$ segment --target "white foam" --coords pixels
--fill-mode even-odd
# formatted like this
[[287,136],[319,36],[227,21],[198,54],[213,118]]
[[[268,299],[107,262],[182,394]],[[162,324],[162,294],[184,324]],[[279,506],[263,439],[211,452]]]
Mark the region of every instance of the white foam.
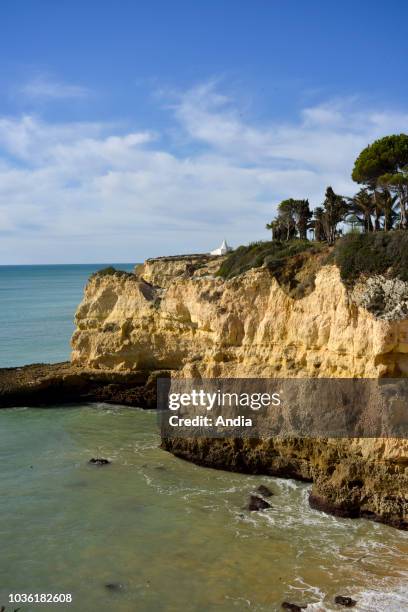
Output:
[[358,602],[355,610],[362,612],[377,612],[381,611],[394,612],[401,612],[408,609],[408,589],[406,584],[395,587],[394,589],[385,591],[373,589],[367,590],[360,593],[355,598]]

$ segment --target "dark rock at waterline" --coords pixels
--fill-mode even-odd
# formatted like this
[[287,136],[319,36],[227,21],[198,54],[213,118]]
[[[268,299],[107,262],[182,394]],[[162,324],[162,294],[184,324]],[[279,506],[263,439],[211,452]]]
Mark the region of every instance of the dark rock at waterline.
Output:
[[91,458],[88,463],[99,466],[111,464],[111,461],[107,459],[103,458]]
[[292,612],[302,612],[300,611],[307,608],[307,606],[305,605],[300,605],[284,601],[281,606],[282,608],[288,610]]
[[266,501],[260,497],[256,495],[251,495],[249,499],[248,505],[246,507],[247,510],[252,511],[257,511],[266,509],[271,507],[271,505]]
[[21,367],[7,368],[0,368],[0,408],[23,406],[53,406],[73,403],[92,402],[100,402],[147,408],[155,408],[157,399],[156,388],[156,380],[158,376],[167,377],[168,371],[127,371],[121,372],[110,370],[98,370],[87,368],[67,362],[52,364],[33,364]]
[[[309,500],[312,508],[342,517],[367,519],[384,523],[402,530],[408,530],[408,520],[405,515],[406,503],[403,497],[403,485],[394,488],[390,485],[394,479],[402,478],[403,468],[399,463],[373,463],[363,460],[358,452],[351,451],[347,445],[340,444],[336,449],[323,440],[318,442],[312,438],[289,439],[284,449],[274,438],[268,439],[206,438],[167,437],[162,435],[161,448],[180,458],[202,466],[254,475],[267,477],[279,477],[292,478],[306,482],[315,482]],[[340,486],[335,476],[340,468],[344,477],[344,485]],[[350,480],[353,485],[351,493],[347,485]],[[366,486],[361,489],[358,485],[366,481]],[[321,453],[322,460],[316,462]],[[371,484],[367,485],[369,479]]]
[[274,494],[273,493],[268,487],[264,485],[260,485],[257,489],[257,492],[264,497],[270,497]]
[[339,595],[335,597],[334,602],[345,607],[354,607],[357,603],[357,601],[352,599],[351,597]]
[[309,495],[309,504],[311,508],[322,511],[326,513],[344,518],[363,518],[387,524],[398,529],[404,530],[408,530],[408,521],[403,518],[387,515],[381,516],[373,512],[362,509],[354,502],[343,501],[342,503],[334,503],[330,501],[325,497],[319,496],[311,492]]
[[334,503],[324,497],[319,496],[311,492],[309,495],[309,504],[312,509],[320,510],[326,513],[343,518],[360,518],[360,510],[357,504],[344,502],[340,504]]
[[124,589],[124,585],[122,583],[116,582],[112,582],[110,583],[106,583],[105,586],[106,589],[112,592],[118,592]]

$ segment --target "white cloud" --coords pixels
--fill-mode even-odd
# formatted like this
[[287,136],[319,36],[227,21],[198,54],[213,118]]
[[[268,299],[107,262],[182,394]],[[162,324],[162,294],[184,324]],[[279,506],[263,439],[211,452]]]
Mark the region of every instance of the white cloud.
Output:
[[277,202],[286,197],[308,197],[314,206],[320,203],[326,186],[331,184],[335,190],[348,195],[355,189],[350,177],[353,161],[360,150],[374,139],[388,133],[408,131],[408,114],[360,108],[358,101],[336,101],[303,110],[295,122],[252,125],[244,121],[232,100],[218,93],[214,84],[206,84],[186,92],[171,111],[177,122],[177,130],[189,144],[190,155],[175,154],[176,146],[166,148],[158,133],[148,131],[124,133],[117,125],[98,123],[48,123],[34,116],[0,118],[0,263],[55,261],[113,261],[140,260],[147,256],[171,253],[208,250],[225,237],[234,244],[269,237],[263,226],[273,215]]
[[78,85],[59,82],[42,75],[37,75],[29,81],[20,89],[20,93],[27,97],[34,99],[60,99],[83,98],[88,96],[91,92],[86,88]]

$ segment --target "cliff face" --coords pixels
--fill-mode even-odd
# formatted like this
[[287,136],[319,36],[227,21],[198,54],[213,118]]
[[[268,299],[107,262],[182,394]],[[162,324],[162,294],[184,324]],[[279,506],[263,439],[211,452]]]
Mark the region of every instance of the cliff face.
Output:
[[[295,300],[285,293],[266,268],[257,268],[228,281],[210,275],[207,265],[194,270],[180,269],[174,261],[148,263],[140,277],[132,275],[95,276],[88,284],[76,317],[77,329],[73,337],[72,362],[94,368],[133,369],[176,369],[181,376],[226,377],[380,377],[408,375],[408,319],[388,320],[377,318],[356,302],[343,285],[336,266],[324,266],[316,276],[314,290],[306,298]],[[162,280],[162,287],[148,283]],[[361,302],[363,293],[360,288],[358,297]]]
[[149,259],[143,264],[136,267],[136,274],[141,275],[146,282],[164,288],[168,288],[176,278],[194,276],[194,278],[211,275],[215,274],[224,258],[222,257],[200,254],[202,255],[193,255],[162,257],[153,259]]
[[[266,268],[257,268],[227,281],[213,275],[219,264],[214,258],[164,258],[149,261],[137,270],[137,274],[96,275],[89,282],[76,316],[77,327],[72,340],[74,364],[96,369],[127,370],[172,370],[172,375],[184,377],[391,377],[408,375],[408,320],[400,309],[394,318],[388,314],[394,310],[388,307],[384,318],[376,296],[380,293],[384,302],[387,291],[379,278],[375,283],[360,283],[353,292],[346,290],[335,266],[325,266],[316,275],[313,292],[301,299],[293,299],[279,285]],[[408,523],[408,443],[404,440],[277,440],[243,442],[239,440],[180,440],[163,440],[163,447],[184,458],[213,467],[290,476],[314,481],[311,502],[315,507],[347,516],[366,516],[405,528]]]

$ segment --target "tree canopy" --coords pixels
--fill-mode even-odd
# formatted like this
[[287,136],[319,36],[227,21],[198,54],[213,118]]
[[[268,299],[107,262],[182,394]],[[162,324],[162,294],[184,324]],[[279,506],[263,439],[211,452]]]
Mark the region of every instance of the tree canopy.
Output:
[[354,181],[365,184],[374,190],[374,200],[376,200],[378,188],[387,188],[392,192],[398,194],[400,207],[400,228],[407,228],[408,224],[408,135],[404,134],[385,136],[364,149],[355,161],[352,176]]
[[342,234],[343,228],[338,226],[342,223],[351,224],[353,230],[368,233],[393,230],[397,228],[408,229],[408,134],[398,134],[384,137],[367,146],[356,159],[352,173],[352,179],[363,186],[352,198],[337,194],[330,185],[326,190],[324,201],[311,212],[308,199],[299,199],[289,198],[282,201],[277,208],[277,216],[266,227],[271,230],[273,239],[286,241],[296,238],[307,240],[309,230],[315,241],[333,244],[338,236]]
[[356,159],[352,173],[352,178],[355,182],[365,184],[371,187],[377,186],[384,175],[394,175],[406,171],[408,164],[408,135],[404,134],[387,136],[376,141],[364,149]]

